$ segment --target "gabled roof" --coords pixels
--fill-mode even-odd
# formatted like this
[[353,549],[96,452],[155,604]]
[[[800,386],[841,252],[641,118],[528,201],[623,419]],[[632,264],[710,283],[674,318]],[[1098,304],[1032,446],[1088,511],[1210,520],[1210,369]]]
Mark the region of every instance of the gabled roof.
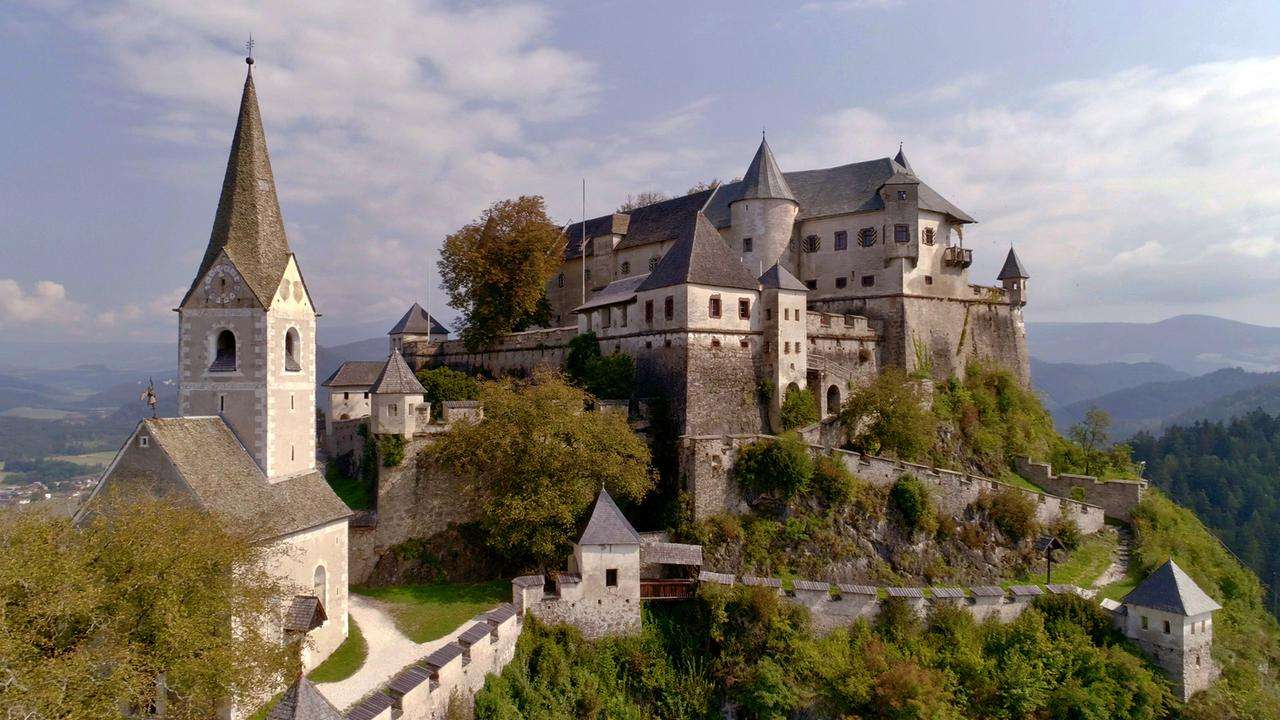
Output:
[[[314,471],[271,483],[221,417],[145,418],[76,516],[82,519],[102,490],[108,486],[186,502],[243,526],[255,540],[264,540],[315,527],[350,516],[352,511],[339,499],[321,475]],[[134,438],[144,431],[153,441],[148,448],[139,448]],[[165,456],[159,464],[142,456],[159,450]]]
[[[587,239],[609,235],[626,235],[630,228],[630,214],[614,212],[610,214],[586,220],[586,235]],[[564,258],[575,257],[580,253],[583,234],[583,222],[577,222],[564,227],[563,231],[566,241],[566,247],[564,253]]]
[[1028,279],[1029,275],[1017,256],[1015,251],[1012,246],[1007,255],[1002,268],[997,278],[998,280],[1013,279]]
[[1192,616],[1218,610],[1222,607],[1204,592],[1171,558],[1135,587],[1136,588],[1123,598],[1122,603],[1188,616]]
[[[709,189],[636,208],[625,214],[616,213],[595,218],[587,221],[587,238],[613,234],[623,235],[614,250],[619,250],[678,239],[687,222],[706,205],[716,190]],[[581,255],[581,225],[576,223],[565,228],[566,240],[564,259],[568,260]],[[624,223],[618,218],[626,218]]]
[[209,242],[200,267],[183,301],[184,304],[223,250],[263,307],[270,307],[291,254],[285,233],[251,71],[245,80],[237,123],[234,133],[220,198]]
[[448,330],[416,302],[415,302],[405,314],[388,333],[388,335],[405,334],[447,334]]
[[763,288],[807,292],[808,288],[791,273],[779,264],[776,264],[759,277],[759,282]]
[[394,351],[389,356],[377,378],[372,385],[371,392],[375,394],[423,395],[426,391],[408,365],[399,351]]
[[318,690],[313,683],[304,676],[300,676],[296,682],[289,687],[267,715],[267,720],[344,720],[343,716]]
[[657,266],[638,287],[637,291],[649,290],[686,284],[755,290],[759,288],[757,279],[730,249],[716,229],[702,213],[697,213],[689,222],[674,246],[669,249]]
[[319,599],[313,595],[299,595],[294,597],[286,613],[284,621],[284,630],[305,633],[320,626],[327,620],[327,616]]
[[797,202],[791,189],[766,140],[762,138],[760,145],[741,183],[742,190],[737,199],[741,200],[754,199],[783,199]]
[[385,361],[346,361],[321,384],[325,387],[371,387],[380,375],[385,365]]
[[574,309],[574,312],[579,312],[609,305],[634,301],[637,288],[648,278],[648,274],[644,274],[620,279],[610,283],[595,294],[583,304]]
[[623,545],[632,544],[639,545],[641,541],[639,535],[621,512],[607,490],[602,489],[597,498],[587,525],[579,541],[578,545]]

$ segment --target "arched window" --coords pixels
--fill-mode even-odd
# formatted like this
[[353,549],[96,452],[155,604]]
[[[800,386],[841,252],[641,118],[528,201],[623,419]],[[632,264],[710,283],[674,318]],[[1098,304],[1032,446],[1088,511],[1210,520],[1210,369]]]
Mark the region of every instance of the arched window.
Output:
[[326,571],[323,565],[319,565],[314,569],[313,580],[313,594],[320,602],[325,609],[327,615],[331,611],[328,606],[327,597],[327,586]]
[[839,411],[841,398],[839,389],[837,385],[833,385],[828,388],[826,395],[827,405],[826,411],[830,415]]
[[223,329],[218,333],[215,343],[215,354],[213,362],[209,368],[210,372],[232,372],[236,370],[237,363],[236,358],[236,339],[234,333],[228,329]]
[[296,328],[290,328],[286,331],[284,348],[285,360],[285,367],[286,371],[297,372],[301,370],[300,359],[300,345],[299,334]]

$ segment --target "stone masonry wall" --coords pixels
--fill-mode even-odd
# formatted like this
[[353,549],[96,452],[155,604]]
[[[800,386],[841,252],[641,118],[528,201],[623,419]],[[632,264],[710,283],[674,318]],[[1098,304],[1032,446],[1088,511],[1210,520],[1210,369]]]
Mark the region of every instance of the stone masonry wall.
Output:
[[351,527],[349,571],[353,583],[358,584],[366,580],[383,554],[396,545],[415,537],[426,537],[448,528],[451,523],[462,523],[474,517],[474,509],[465,501],[468,496],[462,481],[432,468],[420,466],[419,453],[432,440],[428,438],[414,438],[406,444],[404,460],[400,466],[394,468],[380,467],[376,503],[376,522],[370,527]]
[[1085,501],[1102,507],[1107,516],[1128,522],[1131,518],[1133,509],[1141,499],[1148,484],[1144,480],[1101,479],[1092,476],[1068,474],[1053,475],[1051,466],[1046,463],[1034,462],[1025,457],[1016,457],[1015,468],[1019,474],[1051,493],[1065,497],[1072,497],[1075,489],[1083,491]]
[[[851,472],[867,481],[880,486],[890,485],[905,472],[918,478],[931,490],[934,500],[945,513],[959,514],[985,490],[997,491],[1010,488],[1033,496],[1037,504],[1037,518],[1042,522],[1050,522],[1063,513],[1075,521],[1083,533],[1091,534],[1104,527],[1103,507],[1042,493],[1037,493],[985,477],[812,445],[813,453],[829,452],[840,459]],[[754,435],[682,437],[680,449],[681,473],[687,490],[693,499],[695,518],[700,519],[721,512],[739,513],[746,509],[731,473],[733,461],[742,446],[767,436]]]
[[570,342],[578,333],[576,326],[550,329],[533,330],[505,335],[491,347],[483,351],[470,352],[461,340],[452,340],[441,343],[405,342],[403,351],[406,361],[415,370],[430,366],[443,366],[470,372],[483,371],[495,376],[506,375],[523,375],[539,367],[558,369],[563,363]]

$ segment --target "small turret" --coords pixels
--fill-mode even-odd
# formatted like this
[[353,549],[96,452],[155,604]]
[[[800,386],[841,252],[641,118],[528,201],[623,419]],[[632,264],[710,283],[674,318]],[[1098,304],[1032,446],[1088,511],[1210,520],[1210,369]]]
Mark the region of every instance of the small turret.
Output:
[[740,185],[741,192],[730,204],[730,246],[749,268],[767,268],[780,263],[795,273],[797,268],[794,255],[787,256],[799,205],[766,140],[762,138],[760,145]]
[[390,340],[390,352],[403,352],[403,344],[407,341],[428,341],[434,343],[442,342],[448,339],[448,330],[416,302],[388,333]]
[[1007,295],[1010,304],[1019,307],[1025,306],[1027,298],[1027,281],[1030,277],[1014,251],[1012,245],[998,276]]
[[1171,558],[1151,574],[1122,600],[1117,621],[1125,635],[1136,642],[1147,655],[1170,675],[1181,698],[1185,701],[1197,692],[1209,686],[1220,672],[1211,657],[1213,630],[1213,613],[1223,608],[1195,583]]
[[398,350],[393,351],[371,388],[372,400],[372,429],[375,434],[391,434],[411,438],[416,431],[418,406],[423,405],[425,390]]
[[919,256],[919,212],[920,208],[919,193],[920,181],[915,175],[901,147],[891,163],[893,173],[879,189],[885,210],[886,223],[884,241],[886,259],[905,258],[915,261]]

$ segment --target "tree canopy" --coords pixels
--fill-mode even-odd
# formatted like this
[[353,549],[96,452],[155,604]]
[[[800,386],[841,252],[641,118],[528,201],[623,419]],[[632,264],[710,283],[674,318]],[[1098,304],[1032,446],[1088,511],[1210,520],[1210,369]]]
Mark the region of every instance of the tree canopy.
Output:
[[869,384],[855,389],[841,409],[841,418],[855,447],[867,452],[891,454],[905,460],[915,460],[923,456],[934,444],[936,423],[916,385],[902,369],[888,368]]
[[275,551],[254,544],[213,515],[152,501],[132,501],[127,506],[106,500],[95,518],[79,529],[67,519],[39,512],[9,511],[0,514],[0,705],[13,717],[68,718],[118,717],[122,708],[145,708],[157,698],[157,679],[163,677],[168,718],[209,718],[227,701],[250,706],[263,701],[262,688],[275,686],[297,659],[297,649],[283,646],[271,630],[284,598],[293,592],[265,570]]
[[564,365],[564,375],[569,381],[585,389],[595,397],[603,399],[629,399],[635,388],[635,363],[629,355],[618,352],[605,356],[600,353],[598,339],[593,331],[575,336],[570,342]]
[[544,199],[539,196],[522,196],[516,199],[495,202],[478,218],[446,237],[438,265],[442,283],[450,299],[450,304],[462,313],[461,337],[470,349],[480,349],[502,334],[549,323],[550,308],[545,295],[545,286],[561,263],[564,241],[561,231],[546,215]]
[[620,501],[640,501],[654,485],[648,446],[628,426],[625,415],[585,411],[590,398],[585,391],[567,384],[558,374],[542,372],[527,381],[504,379],[482,383],[479,395],[485,410],[483,419],[475,423],[458,422],[423,451],[425,459],[467,480],[480,503],[480,522],[490,548],[516,563],[550,567],[558,566],[577,534],[579,524],[602,486]]

